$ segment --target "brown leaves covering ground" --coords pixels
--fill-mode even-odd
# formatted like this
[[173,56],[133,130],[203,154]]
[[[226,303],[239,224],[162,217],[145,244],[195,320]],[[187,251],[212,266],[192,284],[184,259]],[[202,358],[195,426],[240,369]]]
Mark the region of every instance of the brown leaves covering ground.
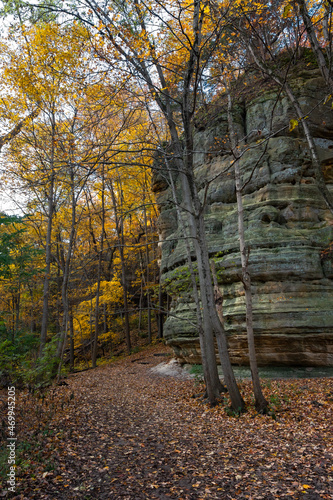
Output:
[[333,499],[332,429],[333,379],[318,379],[275,381],[264,381],[264,391],[276,413],[276,421],[272,417],[257,415],[254,410],[249,381],[242,381],[240,385],[248,406],[248,412],[237,418],[227,415],[224,406],[210,408],[190,396],[199,389],[194,381],[162,377],[149,372],[150,368],[166,359],[153,354],[168,352],[164,346],[155,346],[149,350],[95,370],[74,375],[67,379],[69,386],[57,387],[46,393],[44,399],[21,393],[17,407],[18,440],[20,444],[16,498],[33,499],[243,499]]

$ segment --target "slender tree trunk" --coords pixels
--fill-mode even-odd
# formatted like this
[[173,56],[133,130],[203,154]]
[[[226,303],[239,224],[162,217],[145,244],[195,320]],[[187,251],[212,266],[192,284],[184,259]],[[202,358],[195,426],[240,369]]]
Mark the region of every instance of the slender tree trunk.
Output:
[[145,203],[145,199],[143,200],[144,208],[144,218],[145,234],[146,250],[145,248],[146,258],[146,281],[147,285],[146,289],[147,297],[147,314],[148,340],[149,344],[150,344],[152,340],[151,329],[151,316],[150,291],[149,287],[150,279],[149,267],[150,263],[149,254],[148,228],[147,221],[147,216]]
[[38,116],[40,112],[40,108],[35,108],[27,117],[23,119],[8,133],[2,136],[0,136],[0,152],[4,145],[8,143],[13,139],[20,133],[22,129],[28,122],[28,121],[32,120]]
[[322,22],[323,24],[323,32],[326,45],[325,48],[326,53],[328,60],[329,64],[328,62],[329,71],[331,71],[332,65],[332,5],[331,5],[327,2],[324,3],[325,12],[324,17]]
[[[210,269],[209,254],[206,238],[204,218],[204,208],[201,204],[198,194],[194,176],[193,163],[193,138],[189,98],[189,92],[184,91],[183,96],[183,108],[184,140],[183,161],[180,170],[184,201],[189,225],[197,260],[199,281],[200,285],[200,293],[203,315],[204,334],[207,342],[207,346],[214,346],[214,336],[216,337],[224,378],[229,394],[232,406],[235,411],[242,411],[245,405],[238,388],[230,360],[225,332],[223,326],[220,321],[215,307],[214,294]],[[177,147],[179,153],[181,150],[178,137],[177,137],[178,142]],[[214,361],[211,358],[207,360],[209,364]],[[189,82],[184,82],[185,89]]]
[[71,268],[72,254],[76,231],[76,201],[74,179],[74,171],[71,165],[70,172],[71,194],[71,228],[64,268],[63,271],[63,278],[61,296],[62,294],[63,316],[62,324],[57,347],[57,355],[59,358],[64,351],[63,347],[67,336],[69,315],[69,300],[68,291]]
[[56,323],[57,327],[56,331],[59,336],[61,332],[62,319],[63,315],[62,296],[62,285],[65,266],[65,259],[61,237],[59,230],[56,236],[56,259],[58,263],[57,269],[56,282],[57,289],[56,298]]
[[328,190],[323,173],[320,161],[318,157],[315,144],[309,128],[298,101],[293,93],[291,88],[288,83],[285,83],[284,87],[288,96],[290,100],[293,105],[296,112],[298,121],[301,123],[308,145],[312,159],[312,164],[314,168],[317,185],[327,205],[333,214],[333,197],[332,193]]
[[239,153],[237,149],[237,141],[232,114],[232,103],[230,94],[228,91],[228,117],[229,133],[232,151],[235,160],[234,165],[237,204],[238,222],[238,231],[240,246],[240,250],[242,270],[242,280],[245,292],[246,308],[246,317],[247,337],[249,353],[249,358],[255,401],[255,406],[257,411],[266,413],[268,404],[262,392],[258,371],[257,361],[255,347],[253,325],[253,311],[252,302],[251,279],[248,267],[248,256],[245,242],[244,219],[244,214],[242,198],[242,192]]
[[74,372],[74,328],[73,313],[71,309],[69,317],[70,341],[70,372]]
[[326,62],[324,54],[321,48],[315,32],[314,26],[310,16],[306,5],[305,0],[296,0],[300,8],[300,10],[304,24],[311,46],[317,60],[318,65],[321,72],[329,88],[330,92],[333,92],[333,82],[331,74]]
[[127,349],[129,355],[131,351],[131,341],[129,319],[128,294],[126,275],[125,259],[124,254],[124,242],[125,244],[124,235],[123,208],[122,198],[123,196],[122,187],[119,174],[118,175],[120,195],[120,215],[118,212],[118,208],[112,181],[110,181],[109,185],[112,199],[115,218],[117,236],[119,249],[119,253],[121,262],[121,282],[123,290],[124,311],[125,323],[125,338]]
[[107,313],[107,307],[105,302],[103,305],[103,332],[105,335],[108,331]]
[[55,174],[53,170],[50,179],[50,183],[48,197],[48,219],[47,226],[46,243],[45,256],[46,262],[44,278],[43,295],[43,308],[41,328],[40,341],[39,355],[41,358],[43,351],[44,347],[46,343],[47,336],[48,316],[49,288],[51,265],[51,250],[52,228],[53,224],[54,202],[54,188]]
[[320,162],[316,151],[316,147],[305,117],[301,109],[300,105],[289,84],[277,74],[272,71],[271,69],[266,67],[263,63],[259,61],[252,48],[249,44],[249,49],[258,67],[267,74],[279,85],[284,88],[288,97],[296,112],[297,119],[301,124],[309,148],[313,166],[315,173],[315,177],[317,185],[329,209],[333,214],[333,195],[328,189],[325,181]]
[[34,331],[34,300],[33,293],[33,289],[28,283],[28,288],[30,296],[31,305],[30,310],[30,332],[33,333]]
[[224,376],[224,380],[228,390],[232,406],[235,411],[242,411],[245,405],[238,388],[230,360],[226,336],[223,326],[220,321],[216,310],[214,296],[214,289],[212,283],[208,250],[206,244],[206,237],[203,216],[203,213],[194,221],[196,224],[196,228],[194,240],[194,245],[196,249],[196,253],[200,286],[200,293],[203,312],[203,320],[205,336],[209,345],[214,345],[214,334],[217,342],[220,360]]
[[159,284],[159,288],[158,303],[159,304],[158,308],[159,308],[157,317],[158,321],[158,338],[161,339],[163,338],[163,333],[164,313],[164,305],[163,294],[161,284]]
[[124,253],[124,246],[123,227],[123,223],[121,223],[122,229],[122,235],[120,239],[120,256],[121,260],[122,278],[123,295],[124,305],[125,332],[125,338],[127,349],[129,355],[131,351],[131,339],[130,330],[129,317],[128,294],[128,289],[127,284],[126,273]]
[[165,161],[168,171],[170,184],[177,213],[178,224],[180,225],[181,231],[184,236],[184,241],[187,254],[187,260],[190,272],[193,296],[196,307],[196,312],[197,326],[199,334],[199,339],[204,376],[206,387],[207,396],[211,404],[215,404],[224,388],[220,381],[217,368],[214,340],[214,338],[207,341],[206,329],[204,329],[198,287],[196,281],[196,274],[193,266],[190,246],[188,232],[184,223],[177,196],[172,170],[169,165],[168,159],[165,154]]
[[15,325],[14,334],[16,335],[18,333],[20,320],[20,313],[21,293],[21,285],[20,280],[19,278],[18,289],[15,300]]
[[[201,57],[205,51],[201,45],[202,39],[202,28],[206,10],[206,4],[200,0],[194,0],[192,7],[191,40],[188,46],[186,62],[183,66],[181,103],[178,101],[184,133],[184,147],[178,135],[176,122],[173,111],[173,106],[178,102],[169,94],[169,85],[164,73],[164,69],[153,44],[150,45],[151,61],[147,67],[145,58],[137,57],[135,48],[130,54],[113,36],[108,39],[115,49],[128,63],[136,74],[140,75],[147,85],[164,116],[170,132],[172,142],[175,147],[177,169],[181,177],[182,181],[185,210],[187,210],[189,224],[198,264],[201,301],[203,309],[203,321],[205,346],[209,349],[205,363],[216,367],[216,360],[214,346],[214,336],[215,334],[219,345],[223,348],[221,352],[225,358],[221,360],[233,407],[237,409],[244,404],[240,395],[232,370],[226,346],[226,338],[215,308],[213,288],[211,281],[209,258],[204,225],[203,208],[195,188],[193,166],[193,133],[191,123],[196,106],[198,94],[198,86],[205,63],[201,64]],[[220,383],[218,377],[212,380],[206,380],[210,393],[211,403],[215,399]],[[144,36],[149,32],[145,25],[145,18],[139,14],[138,24],[141,28]],[[153,79],[158,78],[163,92],[156,91],[156,85]],[[214,34],[219,38],[219,29]]]
[[102,191],[101,195],[102,205],[102,218],[101,241],[99,255],[98,265],[97,282],[96,301],[95,312],[95,330],[93,350],[92,357],[92,367],[95,368],[97,361],[97,349],[98,343],[99,325],[100,307],[99,309],[100,291],[100,286],[102,266],[102,258],[104,246],[105,222],[105,186],[104,167],[103,163],[102,172]]
[[140,257],[141,275],[140,291],[139,306],[139,317],[138,330],[141,331],[142,321],[142,312],[143,294],[143,275],[142,277],[143,269],[142,258],[141,251],[139,251]]
[[92,298],[90,301],[90,312],[89,316],[90,332],[90,349],[91,359],[93,359],[93,343],[94,339],[93,322],[93,311]]
[[[149,223],[151,242],[152,261],[151,262],[153,265],[152,271],[153,276],[151,277],[153,284],[159,284],[159,276],[157,273],[156,263],[157,261],[157,253],[156,242],[154,236],[154,230],[156,230],[154,223],[150,215],[149,219]],[[155,315],[157,330],[157,338],[159,338],[160,324],[160,317],[158,313]],[[157,309],[156,304],[156,299],[153,303],[152,294],[150,294],[150,298],[151,310],[152,312]],[[159,297],[160,295],[161,288],[159,285]],[[163,314],[162,319],[163,321]]]
[[92,367],[96,369],[97,363],[97,352],[98,346],[99,324],[99,311],[100,289],[101,274],[102,256],[102,248],[101,248],[99,256],[98,264],[97,281],[96,297],[95,311],[94,334],[92,352]]

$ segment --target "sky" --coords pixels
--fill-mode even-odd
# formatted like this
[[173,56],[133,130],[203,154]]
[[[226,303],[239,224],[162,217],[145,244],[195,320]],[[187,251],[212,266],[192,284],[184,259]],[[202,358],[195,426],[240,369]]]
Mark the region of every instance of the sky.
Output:
[[15,195],[11,193],[5,189],[4,190],[0,184],[0,212],[4,212],[9,215],[18,215],[22,214],[22,210],[19,207],[19,202],[21,197],[17,192]]
[[[15,195],[10,193],[10,191],[3,186],[0,178],[0,212],[3,211],[10,215],[19,214],[23,212],[18,208],[18,202],[21,196],[18,194]],[[8,31],[8,27],[13,18],[9,15],[8,19],[1,19],[1,37],[7,36]],[[3,130],[0,125],[0,136],[6,132],[9,130]],[[2,152],[0,152],[0,175],[2,167],[1,162]],[[0,7],[4,3],[0,1]],[[15,196],[16,198],[17,201],[15,201]]]
[[[25,196],[22,190],[19,189],[19,186],[6,186],[1,177],[6,168],[6,164],[3,160],[3,153],[6,146],[4,146],[0,152],[0,212],[4,212],[9,215],[21,215],[23,212],[19,206],[24,207],[25,203]],[[0,128],[0,136],[2,132]]]

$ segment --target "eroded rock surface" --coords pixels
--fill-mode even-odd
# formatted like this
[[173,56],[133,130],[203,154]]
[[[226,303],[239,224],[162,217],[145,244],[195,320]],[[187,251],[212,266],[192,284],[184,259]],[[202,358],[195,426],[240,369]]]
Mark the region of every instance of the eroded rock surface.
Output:
[[[281,95],[277,102],[277,91],[269,90],[235,108],[235,120],[239,137],[246,137],[241,164],[243,182],[247,182],[243,195],[246,235],[246,239],[250,247],[249,263],[253,286],[254,324],[259,365],[285,364],[317,366],[333,365],[333,278],[332,257],[322,254],[333,239],[333,218],[316,184],[307,143],[299,127],[289,132],[289,122],[295,115],[285,95]],[[195,137],[195,169],[202,196],[207,198],[206,223],[210,256],[215,256],[219,282],[224,296],[225,327],[228,336],[232,362],[242,365],[248,363],[245,320],[245,305],[243,289],[240,279],[240,265],[235,188],[232,170],[227,171],[231,160],[228,143],[227,117],[223,110],[206,128],[197,131]],[[165,338],[174,349],[178,358],[186,363],[200,363],[199,343],[195,325],[195,312],[186,265],[186,251],[168,183],[162,173],[155,176],[155,190],[161,210],[159,224],[161,239],[161,268],[163,281],[170,284],[173,295],[171,314],[165,323]],[[329,189],[333,189],[333,114],[330,103],[317,105],[321,96],[325,95],[324,82],[314,70],[306,80],[301,77],[293,82],[304,112],[309,114],[309,122]],[[267,141],[260,142],[269,135],[271,129],[277,134]]]

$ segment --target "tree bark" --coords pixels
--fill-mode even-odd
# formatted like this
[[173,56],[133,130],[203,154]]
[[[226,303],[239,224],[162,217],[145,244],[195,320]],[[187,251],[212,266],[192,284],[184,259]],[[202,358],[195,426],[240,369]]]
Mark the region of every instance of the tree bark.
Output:
[[[216,310],[214,296],[214,289],[212,283],[208,250],[206,244],[206,239],[203,215],[201,211],[201,215],[194,221],[196,224],[194,242],[196,253],[200,286],[200,294],[203,313],[203,320],[205,337],[209,346],[214,346],[214,334],[217,342],[220,360],[224,376],[224,380],[227,387],[233,409],[238,412],[242,411],[245,405],[238,388],[230,360],[225,332],[223,326],[220,321]],[[208,359],[209,364],[212,359]],[[215,349],[213,351],[215,358]]]
[[230,92],[227,90],[228,98],[228,118],[229,134],[234,161],[234,165],[236,192],[238,220],[238,230],[242,271],[242,280],[245,294],[246,308],[246,319],[247,337],[249,354],[249,358],[255,401],[255,406],[257,411],[263,413],[267,412],[268,403],[263,395],[259,378],[257,361],[255,347],[253,325],[253,311],[252,302],[251,279],[248,267],[248,256],[245,242],[244,219],[244,214],[242,197],[241,174],[240,170],[239,153],[237,149],[237,141],[232,114],[232,104]]
[[71,271],[71,266],[72,254],[76,231],[76,204],[75,187],[73,166],[71,164],[70,169],[71,202],[71,227],[66,258],[64,263],[63,272],[62,289],[61,294],[62,298],[63,314],[62,324],[57,347],[57,356],[60,357],[64,349],[63,348],[66,338],[68,329],[69,311],[69,301],[68,290]]
[[157,322],[158,324],[158,338],[161,339],[163,338],[163,334],[164,314],[164,299],[161,284],[159,284],[158,306]]
[[200,346],[202,363],[207,395],[210,404],[214,405],[219,397],[224,388],[220,381],[218,374],[215,351],[214,339],[207,339],[206,332],[204,329],[198,287],[196,281],[196,274],[193,266],[188,232],[185,226],[177,197],[176,189],[174,183],[172,170],[169,165],[166,155],[165,155],[165,162],[169,176],[169,180],[177,213],[177,218],[183,234],[187,255],[187,260],[190,272],[193,296],[196,307],[196,315]]
[[333,92],[333,82],[330,71],[326,63],[325,57],[318,40],[316,35],[312,21],[307,8],[306,4],[304,0],[296,0],[296,1],[300,8],[300,10],[306,31],[308,35],[311,46],[317,60],[318,65],[323,77],[325,80],[331,93]]
[[39,356],[41,357],[45,346],[47,337],[48,315],[49,289],[50,276],[51,266],[51,251],[52,229],[53,223],[54,201],[54,188],[55,174],[53,170],[50,179],[50,183],[48,197],[48,220],[47,224],[45,264],[44,284],[43,289],[43,308],[41,328],[40,339]]
[[70,368],[70,372],[74,372],[74,328],[73,313],[71,310],[69,318],[70,338],[70,353],[69,360]]
[[249,49],[258,67],[275,81],[279,85],[284,88],[287,95],[296,112],[297,119],[301,124],[309,149],[312,160],[312,164],[315,172],[315,177],[317,185],[329,209],[333,213],[333,194],[328,189],[324,177],[313,139],[305,117],[301,109],[300,105],[289,84],[276,73],[259,61],[252,48],[249,44]]
[[102,170],[102,191],[101,195],[102,207],[102,217],[101,240],[99,254],[98,264],[97,281],[96,300],[95,309],[95,323],[94,340],[92,354],[92,367],[96,369],[97,359],[98,336],[99,334],[99,322],[100,310],[99,306],[100,296],[100,286],[102,266],[102,258],[104,246],[105,222],[105,186],[104,167],[103,163]]
[[[226,338],[215,308],[213,287],[211,281],[209,258],[205,235],[203,209],[195,189],[193,166],[193,140],[192,119],[197,103],[200,76],[206,67],[207,61],[202,61],[205,51],[202,43],[202,28],[203,20],[207,10],[207,4],[201,0],[194,0],[191,9],[193,13],[190,33],[184,32],[184,27],[181,21],[181,9],[179,17],[179,28],[185,36],[184,46],[186,57],[186,61],[183,66],[181,83],[182,87],[180,99],[178,90],[172,97],[164,68],[150,36],[150,29],[146,27],[145,22],[146,17],[141,13],[140,6],[136,1],[134,13],[137,17],[133,21],[141,32],[142,38],[148,41],[149,61],[137,54],[136,43],[132,45],[116,24],[110,17],[106,9],[102,10],[95,2],[89,2],[90,7],[96,15],[104,24],[103,35],[118,53],[128,64],[139,78],[144,80],[151,95],[163,114],[169,129],[171,140],[175,148],[177,167],[182,180],[183,192],[188,219],[198,264],[201,300],[203,311],[203,320],[205,345],[209,350],[206,362],[208,366],[216,364],[214,344],[214,334],[217,339],[223,359],[221,361],[233,406],[236,410],[244,404],[241,398],[232,370],[226,346]],[[173,110],[176,104],[182,121],[184,137],[184,148],[178,134],[178,125]],[[218,20],[216,28],[207,41],[206,47],[216,45],[220,35],[220,25]],[[210,387],[212,402],[218,390],[218,382]],[[211,55],[211,48],[207,51]],[[159,85],[155,82],[159,79]],[[212,382],[207,380],[208,385]],[[115,32],[120,41],[116,37]]]
[[148,342],[150,345],[152,340],[151,327],[151,309],[150,284],[150,276],[149,267],[150,263],[149,252],[148,229],[147,220],[147,215],[145,203],[145,198],[143,201],[144,206],[143,211],[144,209],[144,221],[145,233],[145,237],[146,269],[146,275],[147,291],[146,289],[147,297],[147,320],[148,338]]
[[112,182],[111,180],[109,183],[110,190],[113,203],[113,208],[115,217],[116,231],[117,235],[119,252],[121,263],[121,282],[123,290],[124,311],[125,325],[125,338],[128,355],[131,351],[131,340],[129,320],[128,293],[126,276],[126,272],[124,252],[124,235],[123,206],[122,199],[123,195],[121,182],[120,177],[118,172],[119,187],[120,191],[120,215],[118,212],[118,206]]
[[40,110],[41,109],[37,108],[31,112],[27,117],[21,120],[18,124],[14,126],[12,130],[6,134],[2,136],[0,136],[0,152],[4,145],[8,143],[13,139],[19,134],[26,123],[30,120],[37,117],[40,112]]

